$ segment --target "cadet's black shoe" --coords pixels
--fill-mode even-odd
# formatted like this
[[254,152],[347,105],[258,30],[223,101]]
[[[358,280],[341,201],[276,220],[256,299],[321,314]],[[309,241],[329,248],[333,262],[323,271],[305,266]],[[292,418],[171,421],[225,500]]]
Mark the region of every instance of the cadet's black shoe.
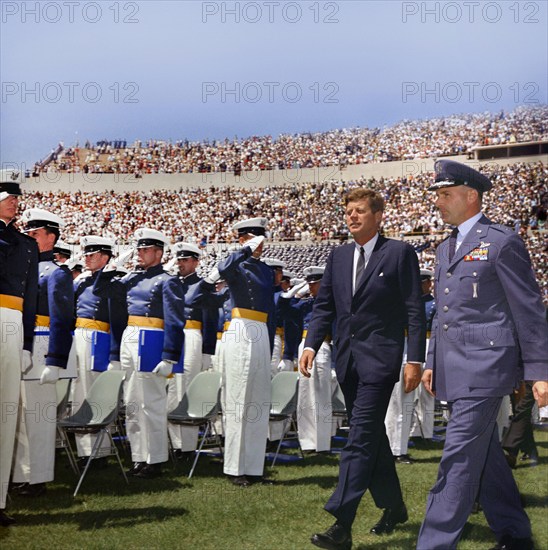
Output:
[[504,535],[496,545],[489,550],[533,550],[534,546],[533,542],[531,538],[515,538],[509,535]]
[[161,475],[161,467],[160,463],[150,464],[146,463],[137,473],[133,474],[135,478],[136,477],[144,479],[149,479],[157,477]]
[[377,524],[370,530],[370,532],[378,535],[389,534],[393,531],[396,524],[403,523],[408,520],[408,513],[404,503],[403,502],[399,508],[387,508],[385,509],[381,518]]
[[0,526],[5,527],[7,527],[16,523],[16,520],[12,517],[6,514],[4,509],[0,509]]
[[9,486],[8,492],[16,494],[20,491],[28,487],[29,483],[25,482],[21,483],[10,483]]
[[328,550],[350,550],[352,546],[352,539],[350,530],[338,523],[335,523],[323,533],[314,534],[310,539],[312,544],[318,547]]
[[23,488],[19,490],[17,494],[21,496],[32,498],[41,496],[45,494],[47,490],[45,483],[39,483],[37,484],[30,484]]
[[240,487],[248,487],[252,484],[251,483],[247,477],[242,475],[243,476],[228,476],[232,484],[233,484]]
[[195,451],[183,451],[180,449],[176,449],[174,452],[174,457],[175,455],[176,460],[183,462],[190,462],[195,456]]
[[132,467],[132,468],[127,471],[127,474],[131,475],[135,475],[143,468],[148,464],[145,462],[135,462]]
[[275,485],[275,481],[269,478],[265,478],[264,476],[253,476],[247,475],[246,478],[250,484]]
[[414,463],[414,461],[408,454],[404,454],[402,455],[398,455],[394,456],[395,461],[396,463],[405,464],[410,464]]

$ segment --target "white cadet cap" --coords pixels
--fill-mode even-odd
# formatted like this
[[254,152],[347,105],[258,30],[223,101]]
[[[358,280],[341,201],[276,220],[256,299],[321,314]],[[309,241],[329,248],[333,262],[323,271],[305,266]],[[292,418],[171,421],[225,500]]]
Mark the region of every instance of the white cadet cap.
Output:
[[140,228],[134,232],[134,237],[137,242],[136,247],[137,249],[142,248],[146,248],[150,247],[155,246],[162,248],[170,245],[170,241],[164,234],[159,231],[153,229],[145,228]]
[[82,260],[83,259],[79,257],[69,260],[65,265],[72,271],[76,270],[80,271],[83,271],[84,264]]
[[292,279],[297,278],[297,274],[295,273],[284,269],[283,272],[282,278],[285,279]]
[[72,250],[69,244],[64,241],[60,239],[55,243],[53,250],[54,253],[60,253],[70,258],[72,255]]
[[323,276],[325,269],[324,267],[316,266],[311,266],[304,269],[304,275],[307,282],[317,282],[321,280]]
[[276,269],[277,268],[283,269],[285,267],[285,263],[281,260],[274,258],[264,258],[264,263],[265,263],[272,268]]
[[21,219],[27,231],[48,227],[58,229],[64,226],[65,222],[58,216],[46,210],[37,208],[26,209],[22,214]]
[[256,236],[260,236],[265,235],[265,232],[267,224],[267,218],[259,217],[240,221],[233,225],[232,230],[238,232],[238,235],[252,234]]
[[432,279],[434,276],[434,272],[431,270],[426,269],[422,269],[421,268],[420,273],[421,280]]
[[173,253],[176,255],[177,259],[192,258],[199,259],[201,255],[201,251],[199,247],[191,243],[179,242],[174,245],[173,249]]
[[84,255],[89,255],[94,253],[99,252],[113,253],[114,243],[111,239],[103,237],[93,235],[89,235],[81,238],[80,243],[82,247]]
[[6,199],[10,196],[21,196],[22,193],[20,189],[20,185],[22,182],[21,172],[19,171],[5,169],[0,171],[0,202]]

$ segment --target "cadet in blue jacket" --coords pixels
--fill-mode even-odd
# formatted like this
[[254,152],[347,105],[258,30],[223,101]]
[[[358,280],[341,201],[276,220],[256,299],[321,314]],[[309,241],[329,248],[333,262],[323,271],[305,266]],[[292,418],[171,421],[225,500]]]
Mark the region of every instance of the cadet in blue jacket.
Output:
[[11,172],[5,181],[0,182],[0,376],[0,408],[3,412],[3,417],[0,423],[0,526],[8,526],[15,523],[15,519],[5,513],[7,491],[10,477],[16,432],[18,405],[20,397],[21,372],[28,369],[32,364],[33,339],[38,285],[38,248],[35,240],[19,232],[14,226],[20,194],[19,173]]
[[496,421],[502,397],[511,393],[521,380],[533,381],[533,391],[541,406],[548,401],[548,332],[541,296],[524,243],[511,229],[493,223],[481,213],[482,195],[493,186],[487,177],[467,166],[453,161],[442,160],[435,163],[435,183],[429,188],[437,193],[436,203],[444,222],[455,226],[450,238],[441,243],[436,252],[435,291],[437,310],[433,323],[423,383],[437,398],[448,402],[451,414],[437,480],[429,495],[425,518],[420,531],[417,548],[424,550],[455,548],[477,497],[498,542],[496,548],[529,550],[533,548],[530,522],[521,504],[518,490],[500,444]]
[[[184,297],[179,279],[168,274],[161,265],[164,247],[169,245],[169,239],[157,230],[142,228],[135,232],[139,271],[131,273],[120,279],[113,278],[115,271],[108,271],[110,264],[102,271],[95,284],[94,292],[101,296],[111,297],[111,308],[122,309],[127,313],[127,325],[123,333],[120,349],[121,368],[126,371],[125,403],[126,407],[126,428],[134,464],[128,473],[141,478],[151,478],[161,474],[161,463],[168,461],[166,378],[172,373],[173,365],[180,361],[184,340]],[[140,346],[145,331],[163,331],[163,347],[155,349]],[[142,370],[148,351],[158,362],[151,372]]]
[[66,369],[72,342],[72,329],[74,325],[74,300],[72,275],[68,267],[55,263],[53,256],[53,249],[64,223],[60,217],[43,209],[34,208],[25,211],[22,216],[27,234],[36,240],[40,252],[38,294],[35,329],[36,334],[32,367],[23,373],[21,392],[21,415],[19,420],[12,478],[14,484],[24,484],[17,487],[20,495],[32,497],[42,495],[46,490],[45,483],[54,479],[56,427],[56,384],[61,369]]

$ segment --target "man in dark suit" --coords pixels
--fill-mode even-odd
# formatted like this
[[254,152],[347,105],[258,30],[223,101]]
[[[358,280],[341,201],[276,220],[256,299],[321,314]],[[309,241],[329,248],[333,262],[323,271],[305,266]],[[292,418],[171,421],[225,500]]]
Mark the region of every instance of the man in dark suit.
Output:
[[336,320],[337,328],[334,344],[337,350],[336,374],[344,394],[350,423],[349,440],[341,455],[338,486],[324,508],[338,520],[326,532],[313,535],[311,542],[316,546],[329,549],[351,549],[351,528],[360,500],[368,488],[378,508],[385,509],[381,519],[370,531],[379,534],[392,532],[396,524],[405,522],[408,517],[385,429],[384,419],[394,384],[399,380],[406,326],[408,330],[408,362],[405,366],[404,379],[406,392],[414,390],[419,384],[425,344],[425,318],[421,292],[418,259],[412,247],[402,242],[384,238],[378,234],[385,204],[380,194],[368,189],[356,188],[345,196],[346,222],[355,242],[336,248],[329,256],[321,287],[315,304],[299,366],[302,374],[309,378],[315,354],[331,329],[332,322]]
[[532,381],[534,395],[542,406],[548,398],[548,332],[540,293],[524,243],[513,230],[493,223],[481,213],[482,194],[493,186],[487,177],[465,165],[447,159],[435,163],[436,183],[429,188],[437,193],[436,203],[444,222],[456,226],[449,238],[441,243],[436,254],[435,287],[437,310],[433,323],[426,368],[423,377],[424,386],[439,399],[449,402],[451,414],[437,480],[429,495],[425,518],[420,531],[417,548],[422,550],[455,549],[466,521],[477,498],[497,539],[496,549],[533,549],[530,522],[521,504],[519,493],[499,441],[496,420],[503,395],[509,395],[521,380]]

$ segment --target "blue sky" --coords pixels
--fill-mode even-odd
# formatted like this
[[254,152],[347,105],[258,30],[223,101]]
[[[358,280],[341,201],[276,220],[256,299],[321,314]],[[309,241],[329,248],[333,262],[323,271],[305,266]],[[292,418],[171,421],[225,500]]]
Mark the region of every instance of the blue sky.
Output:
[[1,3],[0,74],[2,84],[0,110],[0,163],[33,164],[61,140],[67,145],[102,139],[222,139],[226,137],[318,131],[344,127],[389,125],[404,119],[416,119],[456,113],[509,110],[522,103],[547,103],[547,66],[548,22],[546,1],[526,2],[402,2],[398,1],[282,2],[113,1],[89,2],[48,1],[13,2],[5,0]]

